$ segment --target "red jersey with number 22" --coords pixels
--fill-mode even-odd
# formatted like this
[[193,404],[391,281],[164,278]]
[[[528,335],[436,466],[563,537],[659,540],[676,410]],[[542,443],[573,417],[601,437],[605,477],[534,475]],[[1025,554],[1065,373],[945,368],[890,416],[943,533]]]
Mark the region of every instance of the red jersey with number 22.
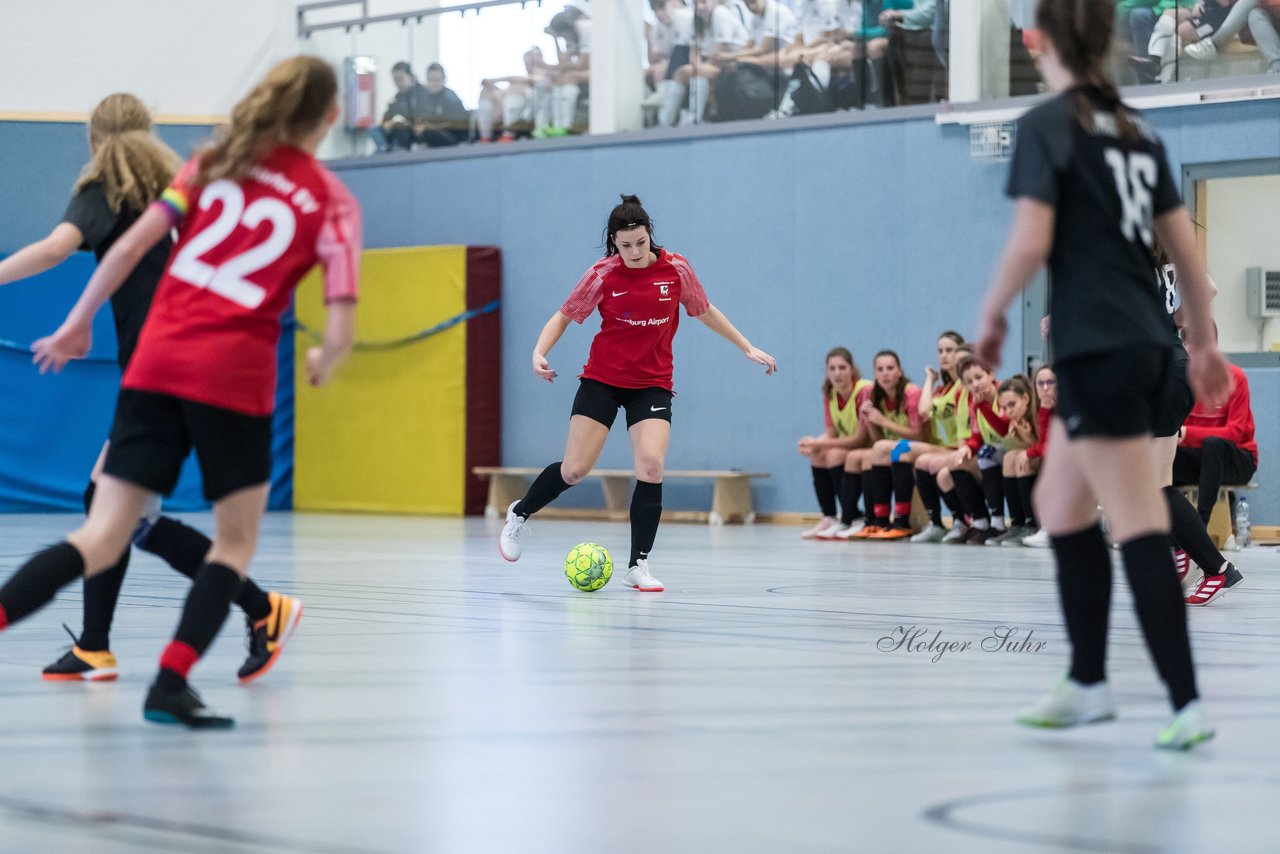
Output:
[[157,290],[134,357],[122,381],[123,388],[162,393],[254,416],[266,416],[273,412],[280,319],[299,280],[319,261],[325,268],[325,302],[356,299],[361,234],[358,204],[338,180],[305,151],[280,145],[254,166],[249,176],[239,181],[219,180],[199,187],[192,184],[197,161],[188,161],[158,202],[180,234]]
[[561,309],[567,317],[581,324],[598,307],[602,320],[601,326],[592,343],[588,360],[580,377],[623,388],[661,387],[671,391],[673,370],[672,343],[679,321],[678,306],[683,305],[689,317],[696,317],[706,312],[710,305],[701,284],[686,259],[662,249],[656,261],[641,270],[627,267],[620,256],[605,257],[588,270]]

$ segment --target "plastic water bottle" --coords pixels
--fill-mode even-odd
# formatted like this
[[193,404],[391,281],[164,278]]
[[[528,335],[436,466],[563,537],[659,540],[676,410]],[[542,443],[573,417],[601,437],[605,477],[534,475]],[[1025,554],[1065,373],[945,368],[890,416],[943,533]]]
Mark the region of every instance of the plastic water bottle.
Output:
[[1240,549],[1249,548],[1251,544],[1251,526],[1249,516],[1249,506],[1247,500],[1241,498],[1237,504],[1237,541]]

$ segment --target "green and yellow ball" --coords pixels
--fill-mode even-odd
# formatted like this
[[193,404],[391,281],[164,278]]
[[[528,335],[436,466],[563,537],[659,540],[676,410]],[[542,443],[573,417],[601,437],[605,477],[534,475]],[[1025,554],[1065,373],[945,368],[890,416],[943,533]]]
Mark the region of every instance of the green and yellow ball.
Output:
[[582,543],[570,550],[565,560],[565,574],[569,581],[576,589],[586,592],[594,592],[604,587],[612,576],[613,568],[613,561],[607,549],[595,543]]

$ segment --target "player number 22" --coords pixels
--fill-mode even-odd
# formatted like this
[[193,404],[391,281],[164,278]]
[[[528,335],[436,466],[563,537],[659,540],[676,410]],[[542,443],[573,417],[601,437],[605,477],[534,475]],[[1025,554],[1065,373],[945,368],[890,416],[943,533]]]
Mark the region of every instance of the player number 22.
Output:
[[1137,152],[1124,153],[1114,148],[1107,148],[1105,152],[1105,158],[1113,173],[1122,207],[1121,230],[1129,241],[1140,239],[1148,247],[1152,246],[1153,191],[1157,183],[1158,170],[1155,158],[1148,154]]
[[[257,199],[246,208],[243,190],[236,184],[226,179],[212,182],[201,194],[199,204],[200,210],[207,210],[216,202],[222,202],[221,213],[210,225],[193,236],[175,258],[170,271],[175,277],[197,287],[205,288],[237,304],[250,309],[256,308],[265,300],[266,290],[245,277],[272,264],[288,250],[296,230],[296,221],[291,208],[279,199],[269,197]],[[200,260],[202,256],[223,242],[240,223],[252,230],[265,221],[270,221],[272,228],[266,240],[241,253],[226,260],[216,267]]]

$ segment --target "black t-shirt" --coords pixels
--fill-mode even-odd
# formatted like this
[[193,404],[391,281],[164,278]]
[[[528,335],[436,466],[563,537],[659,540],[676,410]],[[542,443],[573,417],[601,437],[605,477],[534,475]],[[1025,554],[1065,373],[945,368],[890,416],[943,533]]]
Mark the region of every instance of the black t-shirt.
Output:
[[1141,130],[1140,140],[1121,140],[1114,131],[1114,121],[1096,96],[1095,132],[1089,134],[1073,119],[1071,93],[1063,93],[1027,113],[1018,121],[1015,151],[1006,192],[1009,196],[1033,198],[1056,208],[1053,244],[1049,260],[1050,282],[1051,344],[1055,361],[1137,345],[1170,346],[1169,323],[1162,293],[1153,287],[1152,220],[1182,205],[1170,172],[1162,143],[1146,123],[1135,114],[1132,118]]
[[[171,239],[167,236],[147,253],[112,297],[111,303],[118,343],[118,363],[123,371],[132,355],[158,283],[164,271],[172,246]],[[141,212],[124,209],[117,213],[110,209],[102,182],[94,182],[84,187],[70,202],[62,219],[79,229],[83,237],[82,249],[93,251],[99,262],[114,243],[139,217]]]

